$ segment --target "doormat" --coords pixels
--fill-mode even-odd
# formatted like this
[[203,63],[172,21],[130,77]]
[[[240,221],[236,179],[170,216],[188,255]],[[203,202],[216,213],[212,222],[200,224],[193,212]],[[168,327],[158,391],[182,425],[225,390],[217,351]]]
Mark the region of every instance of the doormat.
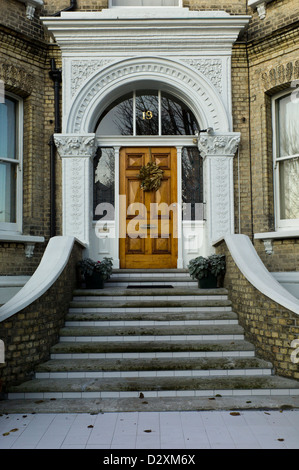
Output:
[[127,287],[128,289],[132,288],[136,289],[143,288],[152,288],[150,289],[157,288],[173,288],[173,286],[171,285],[128,285]]

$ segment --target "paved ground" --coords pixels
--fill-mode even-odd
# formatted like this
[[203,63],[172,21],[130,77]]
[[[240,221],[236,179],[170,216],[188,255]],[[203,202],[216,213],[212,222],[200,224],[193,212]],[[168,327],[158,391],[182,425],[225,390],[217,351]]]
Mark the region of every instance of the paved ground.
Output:
[[[291,410],[193,411],[147,412],[102,412],[97,414],[85,413],[52,413],[4,414],[0,415],[0,449],[181,449],[299,449],[299,409]],[[147,459],[149,454],[145,452],[143,458]]]

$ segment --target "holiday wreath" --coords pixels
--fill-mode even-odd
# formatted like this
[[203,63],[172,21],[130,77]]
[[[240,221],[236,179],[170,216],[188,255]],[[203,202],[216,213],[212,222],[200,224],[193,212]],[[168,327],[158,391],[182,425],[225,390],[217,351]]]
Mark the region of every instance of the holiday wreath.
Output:
[[160,188],[164,172],[156,163],[152,161],[152,155],[150,149],[150,161],[145,165],[141,167],[139,174],[139,178],[141,181],[141,188],[145,191],[152,191],[152,190],[156,191]]

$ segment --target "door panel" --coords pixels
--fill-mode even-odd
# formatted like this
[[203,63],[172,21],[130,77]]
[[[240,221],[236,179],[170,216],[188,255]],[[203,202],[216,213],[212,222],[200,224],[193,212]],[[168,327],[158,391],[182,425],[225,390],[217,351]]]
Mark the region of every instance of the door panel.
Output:
[[[120,268],[146,268],[150,269],[161,268],[177,268],[177,157],[175,148],[123,148],[120,152],[120,195],[126,195],[126,213],[120,213],[120,222],[121,228],[120,233],[125,233],[127,238],[120,238]],[[145,165],[150,161],[154,161],[165,171],[160,188],[156,191],[144,192],[140,186],[139,173],[141,166]]]

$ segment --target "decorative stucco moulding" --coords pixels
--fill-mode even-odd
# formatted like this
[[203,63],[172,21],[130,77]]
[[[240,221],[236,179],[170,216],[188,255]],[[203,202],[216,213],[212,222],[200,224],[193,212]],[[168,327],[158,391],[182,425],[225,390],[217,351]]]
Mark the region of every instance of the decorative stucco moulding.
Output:
[[258,14],[261,20],[265,19],[266,15],[266,4],[273,0],[248,0],[248,5],[253,9],[257,9]]
[[25,4],[26,6],[26,17],[30,20],[32,20],[34,17],[35,12],[36,8],[41,8],[44,4],[43,0],[18,0],[21,2]]

